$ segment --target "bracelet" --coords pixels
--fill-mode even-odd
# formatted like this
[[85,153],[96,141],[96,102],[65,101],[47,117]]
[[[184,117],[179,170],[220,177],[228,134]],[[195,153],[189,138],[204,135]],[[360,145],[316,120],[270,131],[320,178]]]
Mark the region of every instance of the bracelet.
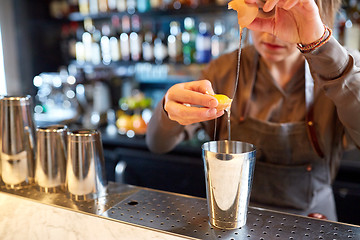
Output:
[[328,26],[324,25],[325,30],[324,31],[323,36],[322,34],[321,38],[314,42],[309,44],[303,44],[299,43],[297,44],[297,48],[303,53],[309,53],[319,48],[329,41],[332,35],[332,31]]

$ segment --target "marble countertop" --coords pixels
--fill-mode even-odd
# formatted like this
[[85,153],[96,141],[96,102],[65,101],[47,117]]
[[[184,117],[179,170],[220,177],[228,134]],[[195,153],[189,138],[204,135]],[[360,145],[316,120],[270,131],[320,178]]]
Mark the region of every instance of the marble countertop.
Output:
[[182,237],[148,228],[138,226],[123,222],[100,217],[85,213],[79,212],[56,206],[49,205],[14,195],[0,192],[0,235],[2,240],[15,240],[19,239],[24,240],[28,239],[35,240],[41,240],[58,239],[77,240],[84,239],[88,240],[95,239],[104,239],[108,240],[117,239],[138,239],[145,240],[150,239],[163,240],[192,239]]
[[35,186],[29,186],[18,190],[10,189],[0,186],[0,239],[5,240],[72,239],[76,240],[101,239],[111,240],[116,239],[135,240],[139,239],[144,240],[151,239],[162,240],[195,239],[209,240],[218,239],[304,239],[360,239],[360,227],[358,226],[317,219],[252,207],[248,208],[246,225],[240,228],[228,230],[218,229],[209,224],[209,220],[206,199],[196,197],[149,189],[123,184],[112,183],[108,185],[107,195],[94,199],[83,201],[75,201],[69,198],[65,192],[51,193],[40,192]]

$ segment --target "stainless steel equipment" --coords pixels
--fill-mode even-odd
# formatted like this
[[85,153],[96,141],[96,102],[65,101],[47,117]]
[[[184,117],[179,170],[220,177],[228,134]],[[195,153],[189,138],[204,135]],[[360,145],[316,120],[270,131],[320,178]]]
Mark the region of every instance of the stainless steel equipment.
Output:
[[31,96],[3,96],[0,100],[0,137],[1,135],[0,147],[1,171],[2,179],[8,188],[20,188],[34,181],[35,145],[35,131],[31,103]]
[[68,156],[66,180],[66,186],[71,198],[75,200],[82,200],[91,199],[105,195],[106,189],[105,163],[104,160],[100,132],[93,130],[76,130],[68,133]]
[[206,179],[206,184],[208,207],[210,222],[213,226],[223,229],[233,229],[241,227],[246,224],[247,212],[254,170],[256,150],[254,146],[248,143],[233,141],[213,141],[204,143],[202,147]]
[[54,125],[46,127],[41,127],[37,129],[37,145],[36,158],[35,181],[38,186],[40,191],[49,192],[57,192],[60,190],[64,190],[66,173],[66,151],[67,127],[64,125]]

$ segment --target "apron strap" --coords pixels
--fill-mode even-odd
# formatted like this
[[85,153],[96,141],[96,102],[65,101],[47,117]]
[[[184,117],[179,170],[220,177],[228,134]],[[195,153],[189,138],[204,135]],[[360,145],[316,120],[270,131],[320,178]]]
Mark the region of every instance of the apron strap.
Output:
[[318,155],[319,157],[323,158],[324,154],[320,146],[317,135],[314,120],[314,106],[313,108],[314,100],[314,81],[310,71],[310,68],[308,63],[305,59],[305,94],[306,112],[307,112],[305,121],[306,119],[307,132],[309,139],[313,148]]
[[306,119],[307,133],[312,146],[315,151],[318,155],[319,157],[323,158],[324,156],[324,154],[322,150],[321,149],[316,132],[315,123],[314,125],[313,116],[313,108],[311,105],[311,107],[307,112]]

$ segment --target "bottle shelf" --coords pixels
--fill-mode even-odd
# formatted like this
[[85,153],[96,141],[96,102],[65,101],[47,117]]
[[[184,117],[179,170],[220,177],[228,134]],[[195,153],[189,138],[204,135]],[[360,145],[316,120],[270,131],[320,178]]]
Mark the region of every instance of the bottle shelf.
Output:
[[101,75],[109,75],[119,77],[128,78],[132,78],[137,82],[143,84],[173,84],[182,82],[186,82],[195,80],[199,77],[204,66],[204,64],[198,64],[194,63],[189,65],[185,65],[181,63],[171,63],[157,64],[146,62],[142,62],[124,61],[114,62],[107,65],[103,64],[82,63],[80,64],[74,61],[70,64],[77,68],[82,70],[86,73],[90,73],[97,72],[97,73],[104,72],[104,74],[98,74]]
[[153,19],[154,17],[159,18],[169,18],[189,16],[195,16],[202,15],[211,14],[211,15],[224,13],[227,9],[227,5],[221,5],[211,4],[194,8],[190,7],[183,7],[179,9],[168,9],[164,10],[160,9],[153,9],[146,12],[140,12],[136,11],[132,12],[100,12],[96,14],[87,14],[85,15],[79,12],[74,12],[69,14],[68,19],[71,21],[82,21],[87,18],[90,18],[94,20],[108,19],[115,15],[119,16],[136,14],[144,18],[149,18]]

